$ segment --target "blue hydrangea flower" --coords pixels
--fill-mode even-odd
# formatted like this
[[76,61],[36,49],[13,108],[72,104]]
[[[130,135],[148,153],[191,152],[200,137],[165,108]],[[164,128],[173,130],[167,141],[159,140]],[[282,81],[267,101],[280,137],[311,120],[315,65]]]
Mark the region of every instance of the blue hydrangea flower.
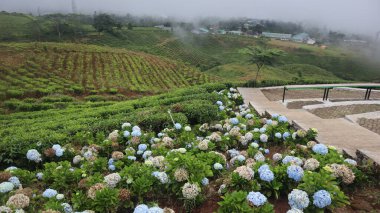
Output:
[[309,202],[308,194],[304,191],[297,189],[293,189],[291,193],[288,194],[288,201],[289,205],[293,208],[302,210],[308,207],[310,200]]
[[203,186],[205,186],[209,184],[209,179],[205,177],[206,178],[203,178],[201,182]]
[[57,157],[61,157],[63,155],[64,151],[64,150],[60,148],[55,150],[55,154]]
[[328,191],[324,190],[320,190],[316,192],[315,192],[313,196],[313,204],[319,208],[324,208],[330,205],[332,201],[331,198],[330,193]]
[[288,119],[284,116],[279,116],[278,119],[279,122],[284,123],[288,122]]
[[135,153],[138,155],[142,155],[144,151],[140,150],[139,150]]
[[266,132],[266,128],[263,127],[259,129],[260,133],[265,133]]
[[259,192],[250,192],[247,196],[247,200],[255,206],[260,206],[264,205],[267,201],[267,199],[264,195]]
[[272,119],[278,118],[276,117],[279,117],[279,114],[275,113],[276,114],[272,114],[271,118],[272,116]]
[[145,144],[139,144],[138,149],[138,150],[143,151],[145,151],[147,149],[147,145]]
[[148,206],[144,204],[139,204],[141,205],[136,206],[133,213],[148,213],[149,208],[148,207]]
[[134,156],[128,156],[127,159],[135,161],[136,159],[136,157]]
[[108,168],[109,170],[114,171],[116,169],[115,165],[109,165]]
[[38,180],[42,180],[43,176],[43,173],[42,172],[38,172],[36,175],[36,176]]
[[222,170],[223,169],[223,165],[219,163],[215,163],[213,166],[215,170]]
[[21,184],[19,178],[15,176],[13,176],[9,178],[8,181],[11,182],[17,189]]
[[289,137],[290,137],[290,133],[289,132],[285,132],[285,134],[284,132],[282,136],[284,140]]
[[266,164],[262,165],[261,165],[258,170],[259,173],[263,172],[265,170],[270,170],[269,166]]
[[264,152],[265,154],[269,154],[270,152],[270,150],[269,149],[265,149]]
[[235,125],[239,124],[239,120],[235,117],[236,118],[231,118],[230,121],[233,125]]
[[264,181],[269,182],[273,181],[274,177],[274,173],[271,170],[267,169],[259,173],[260,179]]
[[317,144],[315,145],[314,145],[312,149],[315,153],[323,155],[325,155],[329,152],[328,151],[327,145],[326,147],[324,144]]
[[296,165],[292,165],[287,167],[287,171],[288,177],[298,182],[299,181],[303,178],[304,173],[304,169],[303,171],[302,167]]
[[238,155],[236,159],[240,162],[243,162],[245,159],[246,158],[242,155]]
[[241,153],[237,150],[235,149],[231,149],[226,152],[230,155],[231,159],[232,158],[239,155]]
[[268,136],[265,134],[261,134],[260,137],[260,141],[265,143],[266,142],[268,141]]
[[133,137],[140,137],[142,134],[140,130],[133,130],[131,134]]
[[273,121],[271,119],[267,119],[269,120],[266,120],[266,124],[268,125],[272,125]]
[[143,153],[143,158],[146,159],[152,155],[152,151],[148,151],[150,150],[146,151]]
[[162,137],[164,134],[160,132],[160,133],[157,134],[158,137]]
[[222,101],[217,101],[216,104],[220,106],[224,105],[223,104]]
[[28,160],[36,162],[38,162],[42,160],[41,158],[41,154],[35,149],[31,149],[30,151],[29,149],[26,155]]
[[48,188],[50,189],[46,189],[43,193],[42,196],[46,198],[48,198],[55,197],[58,193],[56,190],[52,189]]
[[219,106],[219,110],[222,111],[226,108],[223,106]]
[[132,129],[132,131],[141,131],[140,127],[136,126],[133,126]]
[[292,156],[286,156],[282,159],[282,163],[284,164],[293,163],[299,166],[301,166],[303,162],[300,158]]
[[54,144],[52,147],[52,149],[56,151],[56,150],[61,149],[61,146],[58,144]]
[[356,166],[357,164],[357,162],[355,160],[347,158],[348,159],[346,159],[343,161],[351,165]]
[[14,184],[10,182],[4,182],[0,183],[0,193],[6,193],[12,191],[14,188]]
[[63,208],[65,213],[72,213],[73,211],[73,210],[71,205],[67,203],[62,203],[61,205]]
[[252,119],[254,117],[253,114],[246,114],[245,117],[247,119]]
[[148,213],[164,213],[164,210],[162,208],[158,207],[151,207],[150,209],[149,207]]
[[182,127],[183,126],[179,123],[175,123],[174,127],[175,125],[175,129],[180,130]]
[[282,139],[282,134],[278,132],[276,134],[275,132],[275,137],[280,139],[281,137]]
[[114,159],[112,158],[111,157],[108,161],[108,165],[112,165],[114,163]]
[[130,136],[130,132],[128,131],[124,131],[123,134],[124,137],[129,137]]

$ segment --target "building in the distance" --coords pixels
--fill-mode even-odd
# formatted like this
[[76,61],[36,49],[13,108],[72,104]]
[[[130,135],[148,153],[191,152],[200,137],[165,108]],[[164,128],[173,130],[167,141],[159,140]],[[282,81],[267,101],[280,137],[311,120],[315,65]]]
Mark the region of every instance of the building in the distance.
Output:
[[262,32],[262,36],[275,39],[284,40],[289,40],[293,37],[292,36],[291,34],[277,33],[266,32]]

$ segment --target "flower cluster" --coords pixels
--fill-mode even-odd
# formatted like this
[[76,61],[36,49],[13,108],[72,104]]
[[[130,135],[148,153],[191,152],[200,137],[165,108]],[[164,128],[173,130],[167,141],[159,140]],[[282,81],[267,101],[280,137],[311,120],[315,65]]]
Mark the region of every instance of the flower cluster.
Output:
[[107,185],[107,186],[112,188],[116,187],[116,185],[120,182],[121,178],[121,176],[117,173],[113,173],[111,174],[110,174],[104,177],[104,181]]
[[317,144],[313,146],[312,149],[315,153],[323,155],[326,155],[328,153],[328,149],[327,146],[326,146],[323,144]]
[[174,173],[174,177],[176,181],[181,182],[187,180],[188,180],[189,175],[188,174],[187,170],[183,168],[180,168],[176,169]]
[[26,196],[23,194],[16,194],[12,196],[8,199],[6,205],[17,209],[22,209],[28,207],[29,205],[30,200],[28,196]]
[[313,196],[313,204],[319,208],[324,208],[330,205],[332,201],[331,198],[330,193],[328,191],[324,190],[320,190],[316,192],[315,192]]
[[293,208],[302,210],[308,207],[310,201],[307,193],[304,191],[297,189],[293,189],[289,195],[288,193],[288,199],[289,205]]
[[50,198],[55,197],[58,193],[56,190],[52,189],[48,188],[50,189],[46,189],[43,193],[42,196],[46,198]]
[[247,200],[253,205],[259,207],[257,206],[261,206],[264,205],[267,201],[267,199],[262,193],[258,192],[250,192],[247,196]]
[[13,190],[15,186],[10,182],[2,182],[0,185],[0,193],[5,193],[9,192]]
[[248,180],[248,181],[253,179],[254,175],[254,172],[250,167],[246,166],[239,166],[241,167],[237,167],[233,172],[238,173],[241,178]]
[[318,168],[320,164],[319,161],[313,158],[309,158],[311,159],[307,159],[304,164],[303,168],[306,170],[313,171]]
[[169,182],[169,178],[167,174],[164,172],[160,172],[156,171],[151,174],[158,179],[162,184],[165,184]]
[[185,183],[183,187],[182,188],[182,194],[184,198],[189,199],[195,199],[198,195],[200,193],[200,189],[198,185],[189,183]]
[[35,149],[31,149],[30,151],[29,149],[26,155],[28,160],[33,161],[37,163],[41,161],[42,161],[41,154]]
[[345,184],[352,184],[355,179],[355,175],[351,169],[345,165],[341,164],[332,164],[329,166],[333,172],[333,175],[336,177],[340,177]]
[[287,171],[288,177],[298,182],[299,181],[303,178],[304,173],[303,169],[299,166],[295,165],[291,165],[287,167]]

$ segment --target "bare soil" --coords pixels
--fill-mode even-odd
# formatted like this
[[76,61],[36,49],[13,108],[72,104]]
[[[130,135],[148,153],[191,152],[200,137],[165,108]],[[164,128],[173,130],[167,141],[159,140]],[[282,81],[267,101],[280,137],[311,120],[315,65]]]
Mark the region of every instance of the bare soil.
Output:
[[359,125],[380,135],[380,121],[379,117],[378,119],[373,119],[361,118],[357,121]]
[[378,104],[353,104],[355,105],[340,106],[336,106],[320,108],[310,110],[308,111],[316,115],[321,118],[326,119],[342,118],[346,115],[355,114],[365,113],[369,112],[380,111],[380,105]]

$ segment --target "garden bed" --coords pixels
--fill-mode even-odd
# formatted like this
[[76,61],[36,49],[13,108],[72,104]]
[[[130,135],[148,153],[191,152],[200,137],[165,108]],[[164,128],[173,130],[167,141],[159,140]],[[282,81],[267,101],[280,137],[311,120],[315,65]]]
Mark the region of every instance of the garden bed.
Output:
[[326,119],[342,118],[346,115],[358,114],[377,111],[380,111],[380,105],[378,104],[354,104],[350,105],[344,105],[338,106],[324,107],[312,109],[309,109],[309,113],[310,112],[316,115],[321,118]]
[[310,100],[312,101],[294,101],[288,102],[286,106],[287,106],[288,109],[302,109],[302,107],[308,105],[320,104],[324,103],[320,101],[316,101]]
[[[349,99],[364,100],[365,90],[361,91],[355,90],[341,90],[337,89],[335,90],[330,90],[329,95],[329,99],[337,99],[334,101],[339,101],[337,100],[342,99],[346,100]],[[320,90],[315,89],[317,90],[290,90],[286,91],[286,99],[307,99],[318,98],[322,99],[324,91],[323,89],[318,89]],[[283,88],[279,88],[277,89],[263,89],[261,90],[266,97],[271,101],[278,101],[282,100],[283,96]],[[371,95],[371,99],[380,99],[380,92],[372,92]]]
[[[70,143],[51,143],[35,144],[28,150],[11,166],[0,172],[0,207],[3,211],[21,209],[27,212],[55,213],[60,212],[69,213],[74,211],[87,212],[134,212],[139,213],[160,212],[164,213],[181,212],[262,212],[334,212],[344,207],[351,208],[349,202],[357,200],[355,196],[366,195],[366,191],[352,192],[355,187],[359,190],[364,190],[364,183],[374,183],[375,177],[371,170],[352,159],[347,159],[334,147],[318,144],[313,141],[318,133],[316,129],[294,130],[285,116],[273,114],[271,118],[261,118],[254,114],[248,106],[243,104],[242,98],[235,88],[211,93],[219,99],[210,107],[200,102],[191,106],[194,110],[186,109],[190,105],[174,103],[168,107],[171,123],[159,126],[152,122],[142,122],[140,126],[135,125],[134,120],[120,120],[120,125],[103,138],[100,134],[91,139],[83,135]],[[379,206],[371,201],[377,198],[372,194],[372,198],[363,197],[376,211]],[[184,112],[187,119],[172,118],[172,112]],[[208,112],[214,119],[205,123],[198,119],[205,119]]]

